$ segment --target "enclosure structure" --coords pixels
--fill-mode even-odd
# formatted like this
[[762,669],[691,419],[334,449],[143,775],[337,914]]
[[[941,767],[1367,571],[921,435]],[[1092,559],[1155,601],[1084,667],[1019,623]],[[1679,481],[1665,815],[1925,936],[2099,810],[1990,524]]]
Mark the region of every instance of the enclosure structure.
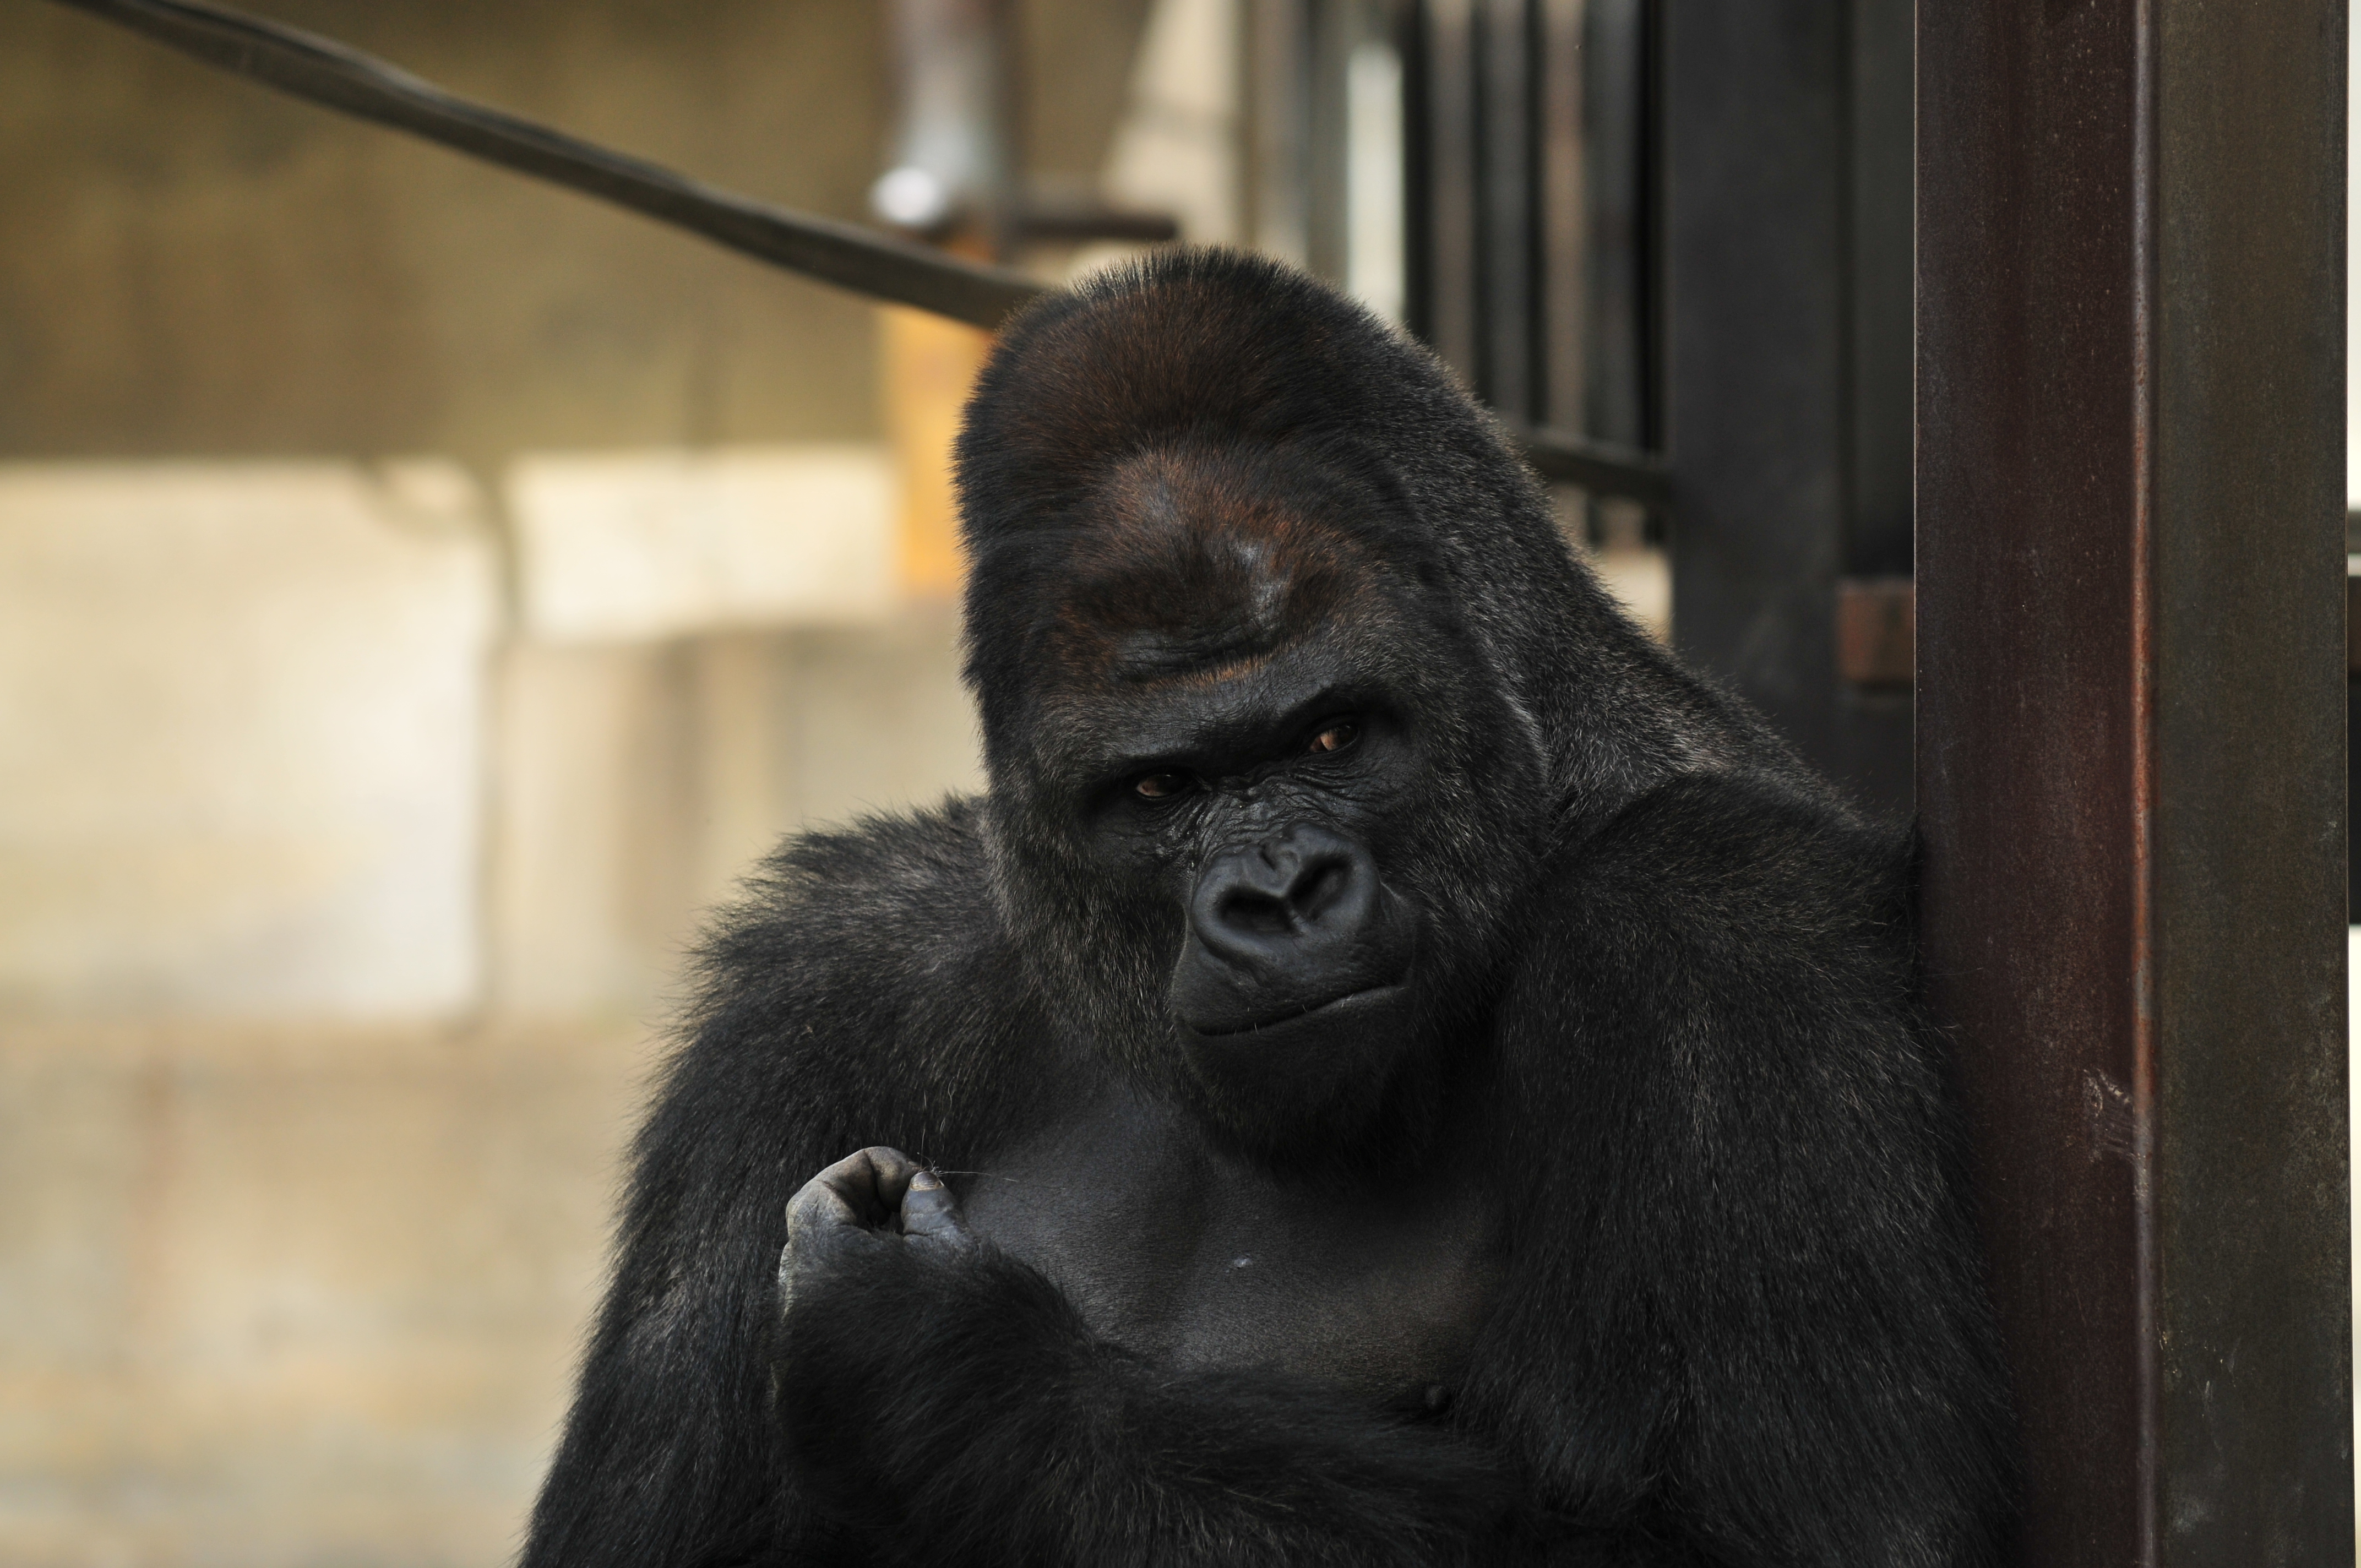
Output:
[[[2343,926],[2346,872],[2342,442],[2345,42],[2341,9],[2322,0],[2225,10],[2186,4],[1919,7],[1887,0],[1647,5],[1423,0],[1403,24],[1411,93],[1411,321],[1512,422],[1650,445],[1669,476],[1674,636],[1872,809],[1919,812],[1927,991],[1959,1043],[1988,1248],[2026,1425],[2028,1564],[2330,1563],[2353,1553]],[[1573,112],[1590,156],[1570,161],[1555,132]]]
[[1992,1263],[2031,1461],[2026,1562],[2232,1564],[2346,1562],[2352,1553],[2345,1113],[2343,486],[2344,9],[2331,0],[2070,8],[2010,2],[1920,11],[1917,226],[1918,797],[1925,847],[1925,968],[1933,1002],[1957,1029]]

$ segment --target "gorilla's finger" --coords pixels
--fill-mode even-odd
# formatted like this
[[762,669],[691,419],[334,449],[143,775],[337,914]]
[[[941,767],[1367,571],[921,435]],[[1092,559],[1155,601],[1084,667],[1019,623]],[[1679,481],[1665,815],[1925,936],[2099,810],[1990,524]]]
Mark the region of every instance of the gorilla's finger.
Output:
[[883,1226],[891,1223],[903,1200],[911,1179],[923,1168],[912,1157],[888,1146],[871,1146],[830,1170],[859,1161],[867,1163],[869,1191],[873,1194],[873,1211],[863,1217],[868,1223]]
[[829,1238],[891,1226],[915,1162],[895,1150],[880,1147],[864,1149],[823,1169],[798,1190],[786,1206],[787,1249],[812,1255]]
[[861,1217],[855,1206],[829,1185],[816,1179],[801,1188],[786,1206],[785,1215],[788,1253],[808,1250],[829,1233],[861,1227]]
[[970,1239],[957,1199],[947,1186],[932,1170],[920,1169],[911,1178],[901,1206],[901,1226],[905,1236],[962,1245]]
[[[816,1222],[884,1227],[891,1223],[918,1164],[900,1151],[881,1145],[862,1149],[820,1171],[789,1204],[790,1234],[794,1232],[798,1208],[809,1202],[808,1218]],[[834,1205],[821,1205],[814,1189],[832,1196]]]

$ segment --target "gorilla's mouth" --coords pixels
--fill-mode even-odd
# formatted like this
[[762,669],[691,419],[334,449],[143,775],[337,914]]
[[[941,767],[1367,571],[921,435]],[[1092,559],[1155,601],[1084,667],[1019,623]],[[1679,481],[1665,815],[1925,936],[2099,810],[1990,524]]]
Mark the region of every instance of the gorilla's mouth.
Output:
[[1408,988],[1406,982],[1396,981],[1358,988],[1320,1002],[1291,1007],[1257,1019],[1242,1022],[1224,1019],[1213,1026],[1200,1026],[1184,1016],[1180,1020],[1191,1035],[1203,1039],[1234,1039],[1243,1036],[1288,1030],[1294,1025],[1316,1021],[1321,1025],[1346,1021],[1347,1016],[1389,1007]]

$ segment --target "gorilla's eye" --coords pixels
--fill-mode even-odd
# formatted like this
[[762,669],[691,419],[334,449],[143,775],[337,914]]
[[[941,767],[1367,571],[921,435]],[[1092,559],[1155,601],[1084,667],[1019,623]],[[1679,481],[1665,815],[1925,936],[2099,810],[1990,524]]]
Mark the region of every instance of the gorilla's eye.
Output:
[[1135,782],[1134,788],[1136,794],[1142,798],[1153,800],[1166,799],[1185,792],[1191,783],[1189,775],[1178,773],[1159,773],[1143,776]]
[[1307,749],[1311,754],[1318,755],[1338,752],[1349,748],[1357,740],[1359,732],[1357,724],[1350,720],[1339,720],[1324,727],[1312,740]]

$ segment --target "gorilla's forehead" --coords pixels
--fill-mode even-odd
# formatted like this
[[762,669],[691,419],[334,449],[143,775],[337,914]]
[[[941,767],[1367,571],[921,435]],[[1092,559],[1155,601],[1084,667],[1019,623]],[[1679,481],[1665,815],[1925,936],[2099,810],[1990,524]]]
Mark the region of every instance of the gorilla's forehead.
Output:
[[1052,647],[1059,677],[1093,685],[1214,680],[1338,622],[1384,617],[1392,576],[1352,529],[1349,512],[1357,500],[1305,466],[1268,451],[1165,449],[1135,455],[1098,488],[1081,522],[1052,613]]

